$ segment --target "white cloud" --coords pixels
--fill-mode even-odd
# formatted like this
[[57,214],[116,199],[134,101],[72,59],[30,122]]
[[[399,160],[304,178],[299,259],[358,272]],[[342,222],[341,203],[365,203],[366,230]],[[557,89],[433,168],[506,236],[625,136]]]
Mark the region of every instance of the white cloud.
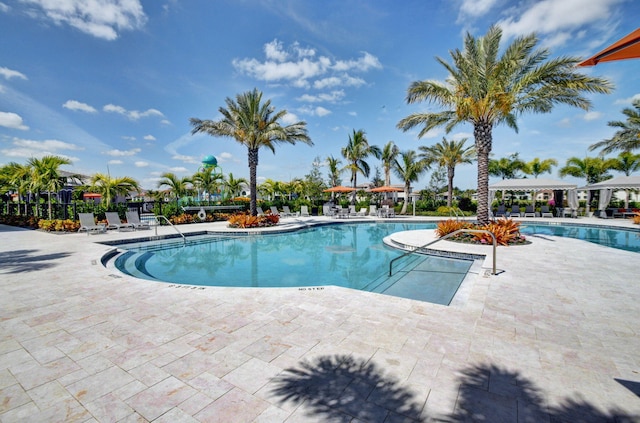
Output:
[[93,107],[85,103],[80,102],[75,100],[67,100],[62,106],[62,107],[75,111],[81,111],[89,113],[97,113],[97,110]]
[[329,110],[319,106],[318,108],[317,106],[314,112],[317,116],[322,117],[330,114],[333,113]]
[[226,152],[222,152],[219,156],[216,156],[219,162],[225,162],[232,161],[233,159],[233,155],[230,153]]
[[32,15],[53,21],[57,25],[66,24],[85,33],[101,39],[110,40],[117,39],[119,31],[139,29],[143,27],[147,19],[139,0],[101,0],[97,1],[75,0],[22,0],[22,2],[39,7],[39,9],[30,9]]
[[137,167],[140,168],[149,166],[149,163],[145,161],[137,161],[133,164]]
[[634,101],[639,100],[640,100],[640,93],[639,93],[637,94],[636,94],[631,97],[627,98],[619,99],[614,102],[614,104],[619,105],[631,105]]
[[182,161],[187,163],[194,164],[199,163],[194,156],[176,154],[171,157],[172,159]]
[[6,157],[28,158],[33,157],[42,157],[46,155],[56,155],[70,160],[74,162],[80,160],[76,157],[71,157],[60,152],[63,151],[75,151],[82,150],[85,148],[72,144],[57,140],[50,140],[38,141],[18,138],[14,138],[12,142],[12,147],[0,150],[0,154]]
[[527,9],[513,10],[513,16],[502,20],[497,23],[503,30],[505,37],[518,36],[535,32],[539,34],[550,36],[551,40],[556,44],[569,39],[574,36],[571,32],[583,30],[584,25],[605,22],[613,15],[612,8],[622,0],[590,0],[587,8],[583,0],[544,0],[539,1],[526,3]]
[[301,121],[300,120],[297,115],[291,112],[287,112],[281,119],[283,124],[288,125],[293,124],[299,121]]
[[10,8],[7,4],[0,2],[0,12],[2,12],[7,13],[10,9]]
[[316,95],[304,94],[297,99],[300,101],[312,103],[317,102],[325,102],[334,103],[341,100],[345,95],[344,90],[336,90],[329,93],[321,93]]
[[7,128],[23,130],[27,130],[30,128],[23,124],[23,120],[21,116],[15,113],[9,112],[0,112],[0,126],[7,127]]
[[498,0],[463,0],[460,9],[460,14],[473,17],[479,17],[484,15],[496,4]]
[[570,127],[571,125],[571,120],[568,118],[564,118],[558,122],[557,125],[560,127]]
[[0,76],[2,76],[7,80],[8,80],[12,78],[17,78],[25,80],[27,80],[27,77],[23,74],[21,72],[17,71],[4,67],[0,67]]
[[325,108],[319,106],[314,108],[306,106],[298,109],[300,113],[309,115],[322,117],[332,113],[331,111]]
[[108,160],[107,164],[112,165],[122,165],[124,162],[121,160],[118,159]]
[[182,173],[189,172],[189,171],[190,170],[185,167],[171,167],[168,169],[172,172],[178,173]]
[[123,150],[115,149],[108,151],[102,153],[104,154],[115,157],[130,156],[132,156],[140,152],[142,150],[139,148],[133,148],[135,149],[127,150]]
[[586,121],[590,121],[599,119],[602,117],[602,113],[600,112],[592,111],[584,114],[583,119]]
[[356,86],[364,84],[364,80],[351,76],[348,72],[366,72],[372,69],[378,69],[383,68],[378,58],[367,52],[363,52],[360,58],[335,61],[325,56],[316,56],[315,50],[311,48],[303,48],[296,41],[287,51],[279,40],[275,40],[264,45],[265,60],[261,61],[255,58],[233,59],[232,64],[236,70],[259,80],[275,83],[280,82],[285,82],[299,88],[306,88],[313,85],[316,89],[320,89],[342,85],[347,86]]
[[136,137],[132,136],[123,136],[121,137],[123,140],[130,141],[135,141],[136,139]]
[[163,113],[156,109],[152,108],[142,112],[135,110],[128,110],[121,106],[110,104],[108,104],[103,107],[103,111],[110,113],[120,114],[127,117],[132,120],[138,120],[141,118],[155,116],[164,117]]
[[149,134],[150,135],[146,135],[142,138],[145,140],[150,141],[154,141],[157,139],[154,136]]

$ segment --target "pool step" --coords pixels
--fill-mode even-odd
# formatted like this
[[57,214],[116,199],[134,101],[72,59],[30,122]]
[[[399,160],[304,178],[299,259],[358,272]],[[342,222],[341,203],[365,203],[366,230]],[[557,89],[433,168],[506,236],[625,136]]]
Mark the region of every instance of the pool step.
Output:
[[145,279],[156,279],[145,270],[145,263],[154,253],[146,251],[141,252],[127,251],[121,255],[116,259],[116,263],[123,273],[135,277]]
[[378,277],[363,288],[363,290],[372,292],[381,293],[385,291],[390,286],[391,286],[401,278],[408,271],[416,267],[425,260],[425,256],[417,254],[409,255],[400,260],[394,267],[393,275],[390,278],[387,273]]

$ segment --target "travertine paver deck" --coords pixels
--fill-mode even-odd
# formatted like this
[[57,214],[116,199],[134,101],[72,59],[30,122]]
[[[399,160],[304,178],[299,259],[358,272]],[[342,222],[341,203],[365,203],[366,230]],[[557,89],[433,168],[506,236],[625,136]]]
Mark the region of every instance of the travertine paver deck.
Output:
[[[466,278],[460,294],[449,307],[334,287],[319,290],[203,288],[152,282],[126,277],[100,264],[100,258],[111,248],[95,243],[102,240],[144,236],[154,232],[58,235],[0,226],[0,422],[310,422],[483,421],[490,422],[623,421],[640,421],[640,285],[638,278],[640,255],[565,238],[535,237],[531,245],[498,249],[499,276],[488,276],[484,269]],[[185,226],[186,230],[222,229],[222,223]],[[284,219],[282,228],[308,223],[314,219]],[[423,237],[399,235],[401,243],[422,242]],[[591,223],[631,224],[620,221],[595,221]],[[453,244],[439,248],[462,248]]]

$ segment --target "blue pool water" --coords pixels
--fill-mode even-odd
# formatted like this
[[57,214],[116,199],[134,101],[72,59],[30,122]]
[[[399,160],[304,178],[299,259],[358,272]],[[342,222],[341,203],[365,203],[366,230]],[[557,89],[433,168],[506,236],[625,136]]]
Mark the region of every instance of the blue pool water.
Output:
[[[270,235],[240,236],[234,238],[209,236],[191,240],[185,245],[180,241],[145,243],[120,246],[128,251],[116,259],[115,266],[123,272],[139,277],[161,281],[193,285],[243,287],[314,287],[332,285],[446,304],[450,302],[472,264],[471,260],[459,260],[442,257],[410,256],[401,262],[393,279],[388,278],[389,262],[403,252],[385,246],[382,241],[384,237],[398,231],[435,228],[435,223],[415,224],[390,223],[382,224],[367,224],[359,223],[321,226],[294,232]],[[408,273],[408,268],[416,270]],[[422,276],[418,281],[416,275]]]
[[[334,285],[448,305],[470,268],[472,261],[430,256],[409,255],[394,268],[394,277],[388,278],[389,262],[403,252],[385,246],[382,241],[386,236],[399,231],[435,228],[435,223],[389,223],[336,224],[316,227],[294,232],[231,237],[227,236],[213,236],[191,237],[185,246],[179,239],[120,245],[128,251],[116,258],[115,265],[120,271],[137,277],[166,282],[192,285],[242,287],[301,287]],[[627,231],[608,228],[550,224],[532,224],[525,222],[521,230],[524,235],[552,235],[576,238],[619,249],[640,252],[640,232]]]

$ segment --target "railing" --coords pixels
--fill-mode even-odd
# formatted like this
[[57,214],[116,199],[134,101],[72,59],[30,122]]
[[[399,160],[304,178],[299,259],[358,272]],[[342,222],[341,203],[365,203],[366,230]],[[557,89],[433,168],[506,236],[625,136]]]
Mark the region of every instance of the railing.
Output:
[[495,235],[491,232],[486,230],[476,229],[459,229],[444,236],[437,239],[433,240],[426,244],[406,252],[399,256],[391,260],[389,266],[389,278],[392,274],[393,263],[398,260],[410,254],[414,253],[440,241],[445,240],[454,236],[460,233],[484,233],[488,234],[492,237],[493,251],[493,258],[492,275],[496,275],[496,249],[497,245]]
[[459,216],[458,212],[464,216],[464,213],[460,208],[456,207],[450,207],[449,209],[449,213],[450,217],[452,217],[452,213],[455,214],[456,220],[457,221],[459,220]]
[[170,222],[168,218],[167,218],[163,215],[157,215],[155,216],[156,222],[155,229],[155,233],[156,237],[158,235],[157,230],[158,225],[159,227],[159,219],[162,219],[168,223],[183,239],[184,243],[186,243],[186,238],[184,234],[174,225]]

